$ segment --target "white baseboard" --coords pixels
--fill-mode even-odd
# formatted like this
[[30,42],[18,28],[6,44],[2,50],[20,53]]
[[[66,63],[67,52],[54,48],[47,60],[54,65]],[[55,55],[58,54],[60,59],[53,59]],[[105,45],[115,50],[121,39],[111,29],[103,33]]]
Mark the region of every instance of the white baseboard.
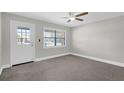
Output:
[[2,67],[0,69],[0,76],[2,73],[3,69],[8,68],[12,67],[11,66],[10,64],[5,64],[7,65],[2,65]]
[[[124,63],[119,62],[115,61],[108,60],[94,57],[83,55],[77,53],[69,52],[67,53],[60,54],[52,56],[51,56],[40,58],[35,59],[34,61],[36,62],[49,59],[58,57],[62,56],[69,55],[69,54],[81,57],[93,60],[100,62],[106,63],[118,66],[123,67],[124,67]],[[1,74],[3,69],[8,68],[12,67],[11,66],[10,64],[5,64],[7,65],[3,65],[0,70],[0,76]]]
[[69,52],[67,53],[60,54],[52,56],[51,56],[40,58],[35,59],[34,61],[36,62],[49,59],[58,57],[68,55],[72,53]]
[[124,67],[124,63],[119,62],[115,61],[108,60],[94,57],[83,55],[76,53],[70,53],[73,55],[78,56],[89,59],[97,61],[106,63],[118,66],[123,67]]
[[3,65],[2,68],[2,69],[9,68],[12,66],[9,64],[5,64],[7,65]]
[[124,63],[119,62],[115,61],[108,60],[94,57],[83,55],[77,53],[69,52],[67,53],[61,54],[47,57],[42,58],[38,58],[34,60],[36,62],[49,59],[58,57],[71,54],[77,56],[78,56],[89,59],[94,60],[100,62],[106,63],[118,66],[123,67],[124,67]]

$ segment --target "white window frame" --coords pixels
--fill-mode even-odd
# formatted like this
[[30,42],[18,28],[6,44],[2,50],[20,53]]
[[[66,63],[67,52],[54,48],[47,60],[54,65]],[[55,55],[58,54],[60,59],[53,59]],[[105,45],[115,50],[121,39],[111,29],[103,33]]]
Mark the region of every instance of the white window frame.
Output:
[[[43,48],[65,48],[66,46],[66,31],[61,29],[59,29],[48,27],[43,27],[43,44]],[[60,32],[64,32],[65,34],[65,45],[63,46],[56,46],[46,47],[44,44],[45,43],[44,40],[44,33],[46,29],[55,31]]]

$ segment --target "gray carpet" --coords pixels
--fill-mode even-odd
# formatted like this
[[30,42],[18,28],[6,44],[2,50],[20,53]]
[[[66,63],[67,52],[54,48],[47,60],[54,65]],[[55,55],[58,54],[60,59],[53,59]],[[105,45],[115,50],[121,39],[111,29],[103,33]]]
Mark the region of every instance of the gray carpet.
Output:
[[15,66],[14,67],[3,70],[3,72],[0,78],[1,81],[115,81],[124,80],[124,68],[112,65],[99,62],[83,58],[71,55],[66,55],[68,56],[64,56],[47,60],[46,60],[39,62],[28,63],[26,64]]

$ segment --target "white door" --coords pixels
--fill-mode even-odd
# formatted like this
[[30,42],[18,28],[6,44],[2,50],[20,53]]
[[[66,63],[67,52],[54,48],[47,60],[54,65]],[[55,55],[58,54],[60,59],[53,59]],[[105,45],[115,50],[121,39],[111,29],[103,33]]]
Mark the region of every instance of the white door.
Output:
[[35,46],[34,42],[35,34],[34,35],[35,26],[33,24],[22,22],[15,21],[11,21],[11,39],[10,37],[11,43],[11,63],[12,65],[24,63],[28,62],[33,61],[33,60],[35,56],[34,53],[35,55]]

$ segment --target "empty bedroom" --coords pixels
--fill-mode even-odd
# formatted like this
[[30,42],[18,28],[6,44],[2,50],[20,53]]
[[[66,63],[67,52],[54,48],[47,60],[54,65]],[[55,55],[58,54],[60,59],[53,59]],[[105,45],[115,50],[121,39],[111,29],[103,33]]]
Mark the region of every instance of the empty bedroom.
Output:
[[0,12],[0,81],[123,81],[124,79],[124,41],[123,43],[124,37],[124,12],[91,12],[86,11],[82,12]]

